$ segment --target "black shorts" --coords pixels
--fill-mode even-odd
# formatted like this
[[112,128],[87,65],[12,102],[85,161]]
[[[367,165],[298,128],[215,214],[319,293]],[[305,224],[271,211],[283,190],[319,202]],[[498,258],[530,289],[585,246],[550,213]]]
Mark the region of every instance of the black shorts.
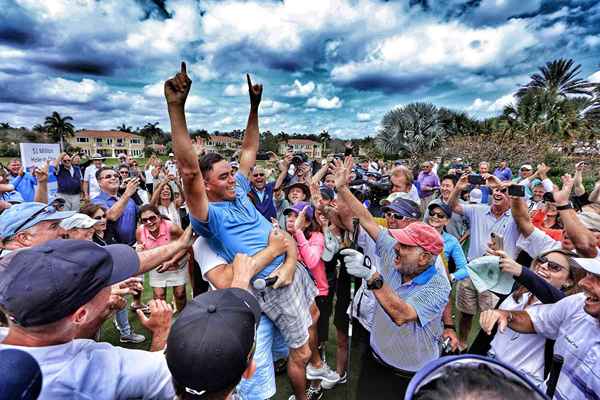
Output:
[[317,336],[319,344],[328,341],[329,326],[329,322],[332,310],[332,306],[333,298],[332,296],[315,296],[315,302],[320,314],[317,323]]

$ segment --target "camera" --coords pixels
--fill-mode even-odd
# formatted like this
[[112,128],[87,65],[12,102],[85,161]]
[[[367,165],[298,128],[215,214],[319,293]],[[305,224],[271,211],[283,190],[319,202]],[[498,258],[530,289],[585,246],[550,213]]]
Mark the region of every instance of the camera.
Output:
[[480,185],[484,184],[484,178],[480,175],[474,174],[470,174],[472,175],[468,175],[468,183],[472,185]]
[[297,167],[302,164],[308,161],[308,156],[303,152],[295,152],[293,155],[293,157],[291,163]]
[[509,196],[522,197],[526,196],[525,195],[525,186],[521,185],[512,185],[508,187],[508,192]]

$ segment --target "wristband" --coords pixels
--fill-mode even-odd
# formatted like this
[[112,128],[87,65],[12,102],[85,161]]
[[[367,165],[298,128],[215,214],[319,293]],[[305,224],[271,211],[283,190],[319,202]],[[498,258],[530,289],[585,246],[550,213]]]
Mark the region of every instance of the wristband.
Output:
[[568,204],[560,206],[556,206],[557,211],[561,211],[566,210],[573,209],[573,207],[571,203],[568,203]]
[[444,324],[444,329],[450,329],[455,330],[455,326],[451,324]]

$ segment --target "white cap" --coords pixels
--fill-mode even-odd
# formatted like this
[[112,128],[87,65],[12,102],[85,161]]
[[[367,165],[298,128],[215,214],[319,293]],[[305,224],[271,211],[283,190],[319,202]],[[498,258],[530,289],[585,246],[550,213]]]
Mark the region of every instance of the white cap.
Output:
[[533,168],[531,164],[525,164],[521,166],[520,169],[533,170]]
[[101,221],[92,218],[85,214],[80,213],[76,213],[70,217],[66,218],[62,220],[59,226],[63,229],[68,230],[72,229],[81,228],[87,229],[92,227]]
[[482,202],[482,192],[480,189],[476,188],[472,189],[469,196],[469,201],[470,203],[479,204]]
[[104,160],[104,158],[101,154],[97,153],[96,153],[92,155],[91,160]]
[[128,156],[124,153],[119,153],[117,157],[118,158],[125,158]]
[[168,156],[170,157],[174,157],[175,156],[174,153],[171,152],[171,154],[170,152]]
[[600,260],[596,258],[574,258],[573,260],[582,268],[588,272],[589,272],[595,275],[599,275],[600,277]]

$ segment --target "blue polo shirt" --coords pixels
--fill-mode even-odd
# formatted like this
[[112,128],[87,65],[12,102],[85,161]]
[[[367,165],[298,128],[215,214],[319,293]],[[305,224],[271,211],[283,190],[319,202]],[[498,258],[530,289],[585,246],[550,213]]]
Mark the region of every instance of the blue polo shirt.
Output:
[[[191,216],[191,224],[194,231],[207,239],[209,245],[217,254],[228,262],[232,262],[237,253],[242,253],[252,256],[267,247],[269,234],[272,229],[272,225],[257,209],[248,197],[248,193],[251,189],[249,179],[238,172],[236,177],[236,198],[232,201],[210,202],[208,210],[208,221],[203,222]],[[265,278],[276,268],[283,263],[285,257],[281,255],[276,258],[260,272],[255,277]]]
[[15,187],[15,191],[8,194],[6,201],[23,202],[31,202],[34,200],[35,192],[35,187],[37,184],[37,179],[28,172],[24,172],[24,176],[13,176],[9,174],[9,183]]
[[[116,243],[131,245],[135,244],[136,240],[135,235],[137,225],[138,209],[134,201],[130,198],[120,218],[115,221],[107,221],[107,229],[105,235],[105,239],[109,245]],[[105,192],[101,192],[98,196],[92,199],[92,203],[101,205],[109,209],[120,199],[118,197],[110,195]]]
[[274,188],[276,182],[268,182],[263,191],[258,191],[252,186],[251,193],[256,200],[255,205],[258,210],[269,222],[271,218],[276,218],[277,214],[275,207],[274,202],[273,196]]
[[415,309],[418,317],[416,321],[407,322],[399,326],[390,318],[381,305],[377,302],[371,329],[370,344],[372,349],[380,359],[389,365],[402,370],[416,372],[426,364],[440,356],[440,342],[443,329],[442,320],[442,313],[448,301],[451,289],[450,285],[446,277],[438,273],[434,265],[430,266],[424,271],[409,282],[403,282],[401,273],[394,267],[393,260],[395,256],[394,247],[397,242],[389,233],[388,229],[382,229],[376,242],[377,252],[381,258],[381,273],[384,280],[400,298]]
[[75,195],[81,193],[81,182],[83,179],[80,168],[77,166],[72,166],[73,170],[73,174],[69,169],[65,168],[61,163],[58,169],[55,173],[57,180],[58,192],[64,194]]

